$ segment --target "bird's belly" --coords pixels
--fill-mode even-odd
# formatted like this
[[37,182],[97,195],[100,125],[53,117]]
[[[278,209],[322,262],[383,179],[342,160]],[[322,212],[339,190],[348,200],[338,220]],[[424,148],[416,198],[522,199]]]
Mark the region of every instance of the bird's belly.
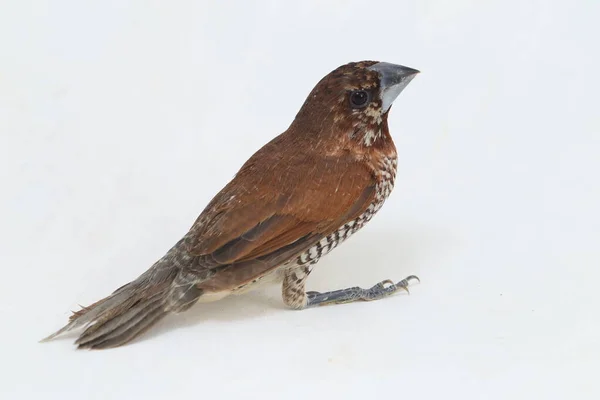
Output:
[[245,284],[239,286],[233,290],[234,295],[241,294],[245,293],[249,291],[255,290],[270,284],[281,283],[283,280],[283,276],[281,273],[281,268],[278,267],[259,277]]
[[350,221],[339,228],[333,233],[321,239],[319,242],[297,257],[296,264],[299,266],[311,263],[315,263],[322,257],[329,253],[341,243],[347,239],[364,226],[373,216],[376,213],[383,203],[373,203],[368,207],[366,211],[353,221]]
[[212,292],[204,293],[198,298],[197,303],[208,303],[220,300],[228,296],[233,292],[230,291],[222,291],[218,292]]
[[208,292],[199,297],[198,303],[206,303],[220,300],[228,296],[233,294],[237,295],[246,293],[253,290],[259,289],[269,284],[280,283],[283,279],[283,275],[280,268],[273,269],[266,274],[258,277],[231,290],[224,290],[216,292]]

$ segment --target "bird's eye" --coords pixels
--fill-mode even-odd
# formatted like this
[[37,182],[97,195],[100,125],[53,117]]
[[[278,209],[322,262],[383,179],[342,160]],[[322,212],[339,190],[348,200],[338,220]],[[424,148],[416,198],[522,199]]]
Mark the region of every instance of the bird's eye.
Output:
[[370,94],[368,91],[362,90],[355,90],[350,93],[350,101],[352,108],[356,108],[357,109],[365,107],[369,103],[370,99]]

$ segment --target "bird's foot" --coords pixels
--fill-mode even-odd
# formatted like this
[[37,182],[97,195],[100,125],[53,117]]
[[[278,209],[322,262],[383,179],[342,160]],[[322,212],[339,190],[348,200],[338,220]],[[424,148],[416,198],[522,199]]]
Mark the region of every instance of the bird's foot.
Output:
[[307,307],[317,306],[329,304],[336,304],[347,303],[357,301],[371,301],[381,299],[400,291],[405,291],[409,293],[408,287],[412,279],[421,282],[417,276],[411,275],[396,283],[390,280],[385,280],[368,289],[364,289],[359,287],[355,287],[322,293],[313,291],[306,292],[307,298]]
[[420,282],[419,278],[417,276],[411,275],[402,280],[395,284],[392,280],[385,280],[379,283],[368,289],[362,289],[362,293],[361,300],[369,301],[376,300],[386,297],[395,293],[399,291],[405,291],[410,294],[408,287],[411,280],[416,280]]

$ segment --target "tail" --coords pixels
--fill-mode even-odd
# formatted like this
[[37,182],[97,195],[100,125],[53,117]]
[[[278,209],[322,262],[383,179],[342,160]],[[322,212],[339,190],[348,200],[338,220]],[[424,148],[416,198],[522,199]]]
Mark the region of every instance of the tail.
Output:
[[42,340],[42,342],[51,340],[64,333],[82,327],[87,327],[75,342],[79,348],[102,349],[120,346],[130,341],[145,331],[169,313],[166,302],[169,292],[170,284],[164,283],[157,286],[139,287],[135,281],[122,287],[109,296],[91,305],[73,313],[66,326]]
[[196,273],[183,271],[179,266],[183,263],[176,258],[182,255],[188,255],[180,250],[181,241],[160,260],[137,279],[121,287],[107,297],[91,305],[73,313],[66,326],[42,340],[42,342],[51,340],[60,335],[69,331],[81,328],[86,328],[76,341],[78,348],[103,349],[120,346],[132,340],[147,330],[170,312],[181,312],[187,310],[201,296],[202,292],[196,285],[199,280],[207,279],[212,275],[208,273],[203,274],[201,279]]

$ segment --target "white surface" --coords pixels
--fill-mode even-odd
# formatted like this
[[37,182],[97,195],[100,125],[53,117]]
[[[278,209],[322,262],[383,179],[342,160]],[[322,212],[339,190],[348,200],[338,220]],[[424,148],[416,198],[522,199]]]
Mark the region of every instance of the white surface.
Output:
[[[0,17],[1,251],[0,308],[2,319],[0,399],[135,399],[224,398],[247,394],[265,399],[326,398],[599,399],[600,343],[599,291],[600,267],[599,110],[598,1],[425,1],[381,2],[201,2],[52,2],[29,5],[22,1],[4,2]],[[121,349],[99,352],[75,351],[70,338],[41,345],[36,341],[63,324],[76,303],[89,304],[142,272],[183,234],[211,198],[254,151],[287,127],[314,84],[337,65],[365,58],[405,64],[423,71],[399,97],[389,121],[400,155],[396,190],[370,225],[320,263],[308,283],[312,290],[332,289],[418,274],[423,281],[411,293],[379,301],[295,312],[284,309],[277,288],[195,308],[184,315],[169,317],[142,340]]]

